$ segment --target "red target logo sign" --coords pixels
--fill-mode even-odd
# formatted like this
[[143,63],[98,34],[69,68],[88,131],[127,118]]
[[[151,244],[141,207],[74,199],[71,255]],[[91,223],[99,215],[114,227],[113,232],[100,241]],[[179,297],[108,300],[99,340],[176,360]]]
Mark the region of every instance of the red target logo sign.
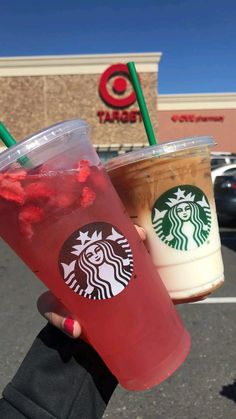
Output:
[[[129,75],[129,71],[127,65],[121,63],[109,66],[102,75],[99,84],[99,92],[100,96],[105,103],[109,106],[115,108],[125,108],[131,106],[136,100],[136,95],[133,89],[130,92],[130,88],[129,84],[131,84]],[[111,84],[111,79],[114,81]]]

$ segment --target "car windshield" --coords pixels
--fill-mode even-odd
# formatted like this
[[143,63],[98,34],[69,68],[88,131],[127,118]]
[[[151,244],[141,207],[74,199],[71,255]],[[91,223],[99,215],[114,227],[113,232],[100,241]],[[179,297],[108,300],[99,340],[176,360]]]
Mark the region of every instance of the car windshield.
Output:
[[222,172],[222,176],[229,176],[233,175],[236,176],[236,168],[230,168],[232,169],[225,170],[223,174]]
[[211,162],[211,169],[215,169],[222,166],[223,165],[225,165],[225,160],[221,159],[212,159]]
[[212,170],[222,166],[226,164],[236,164],[236,157],[235,153],[230,154],[232,155],[228,155],[214,156],[211,157],[211,168]]

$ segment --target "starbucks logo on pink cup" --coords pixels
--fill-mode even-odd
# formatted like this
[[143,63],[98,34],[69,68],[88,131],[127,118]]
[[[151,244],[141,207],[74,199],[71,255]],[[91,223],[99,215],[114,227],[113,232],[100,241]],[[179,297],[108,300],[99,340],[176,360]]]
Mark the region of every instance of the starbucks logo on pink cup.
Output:
[[133,258],[131,249],[127,239],[117,228],[110,224],[102,222],[88,224],[77,230],[68,238],[62,247],[59,257],[59,267],[61,275],[67,286],[74,292],[89,299],[108,299],[117,295],[125,289],[131,279],[133,270]]
[[158,198],[155,203],[152,212],[152,224],[155,231],[159,238],[167,245],[178,250],[184,251],[188,251],[196,249],[205,243],[209,235],[211,227],[211,209],[207,198],[203,191],[192,185],[181,185],[167,191]]

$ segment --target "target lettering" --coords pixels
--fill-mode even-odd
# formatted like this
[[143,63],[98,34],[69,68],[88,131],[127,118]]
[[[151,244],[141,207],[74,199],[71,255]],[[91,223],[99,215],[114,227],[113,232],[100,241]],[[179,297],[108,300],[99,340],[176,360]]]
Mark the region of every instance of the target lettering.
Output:
[[141,114],[139,110],[134,110],[132,111],[111,111],[113,112],[105,111],[99,111],[98,110],[97,115],[99,119],[99,123],[103,124],[108,123],[131,123],[142,122],[142,118]]

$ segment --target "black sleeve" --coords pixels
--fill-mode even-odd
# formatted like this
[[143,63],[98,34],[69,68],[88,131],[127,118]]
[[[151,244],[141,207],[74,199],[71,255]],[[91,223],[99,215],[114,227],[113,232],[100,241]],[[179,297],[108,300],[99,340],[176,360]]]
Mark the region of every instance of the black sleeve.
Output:
[[117,384],[117,381],[91,346],[79,339],[75,340],[71,339],[54,327],[47,325],[38,335],[11,383],[4,389],[3,397],[0,401],[0,419],[76,419],[80,418],[87,419],[97,419],[102,417],[108,402]]

